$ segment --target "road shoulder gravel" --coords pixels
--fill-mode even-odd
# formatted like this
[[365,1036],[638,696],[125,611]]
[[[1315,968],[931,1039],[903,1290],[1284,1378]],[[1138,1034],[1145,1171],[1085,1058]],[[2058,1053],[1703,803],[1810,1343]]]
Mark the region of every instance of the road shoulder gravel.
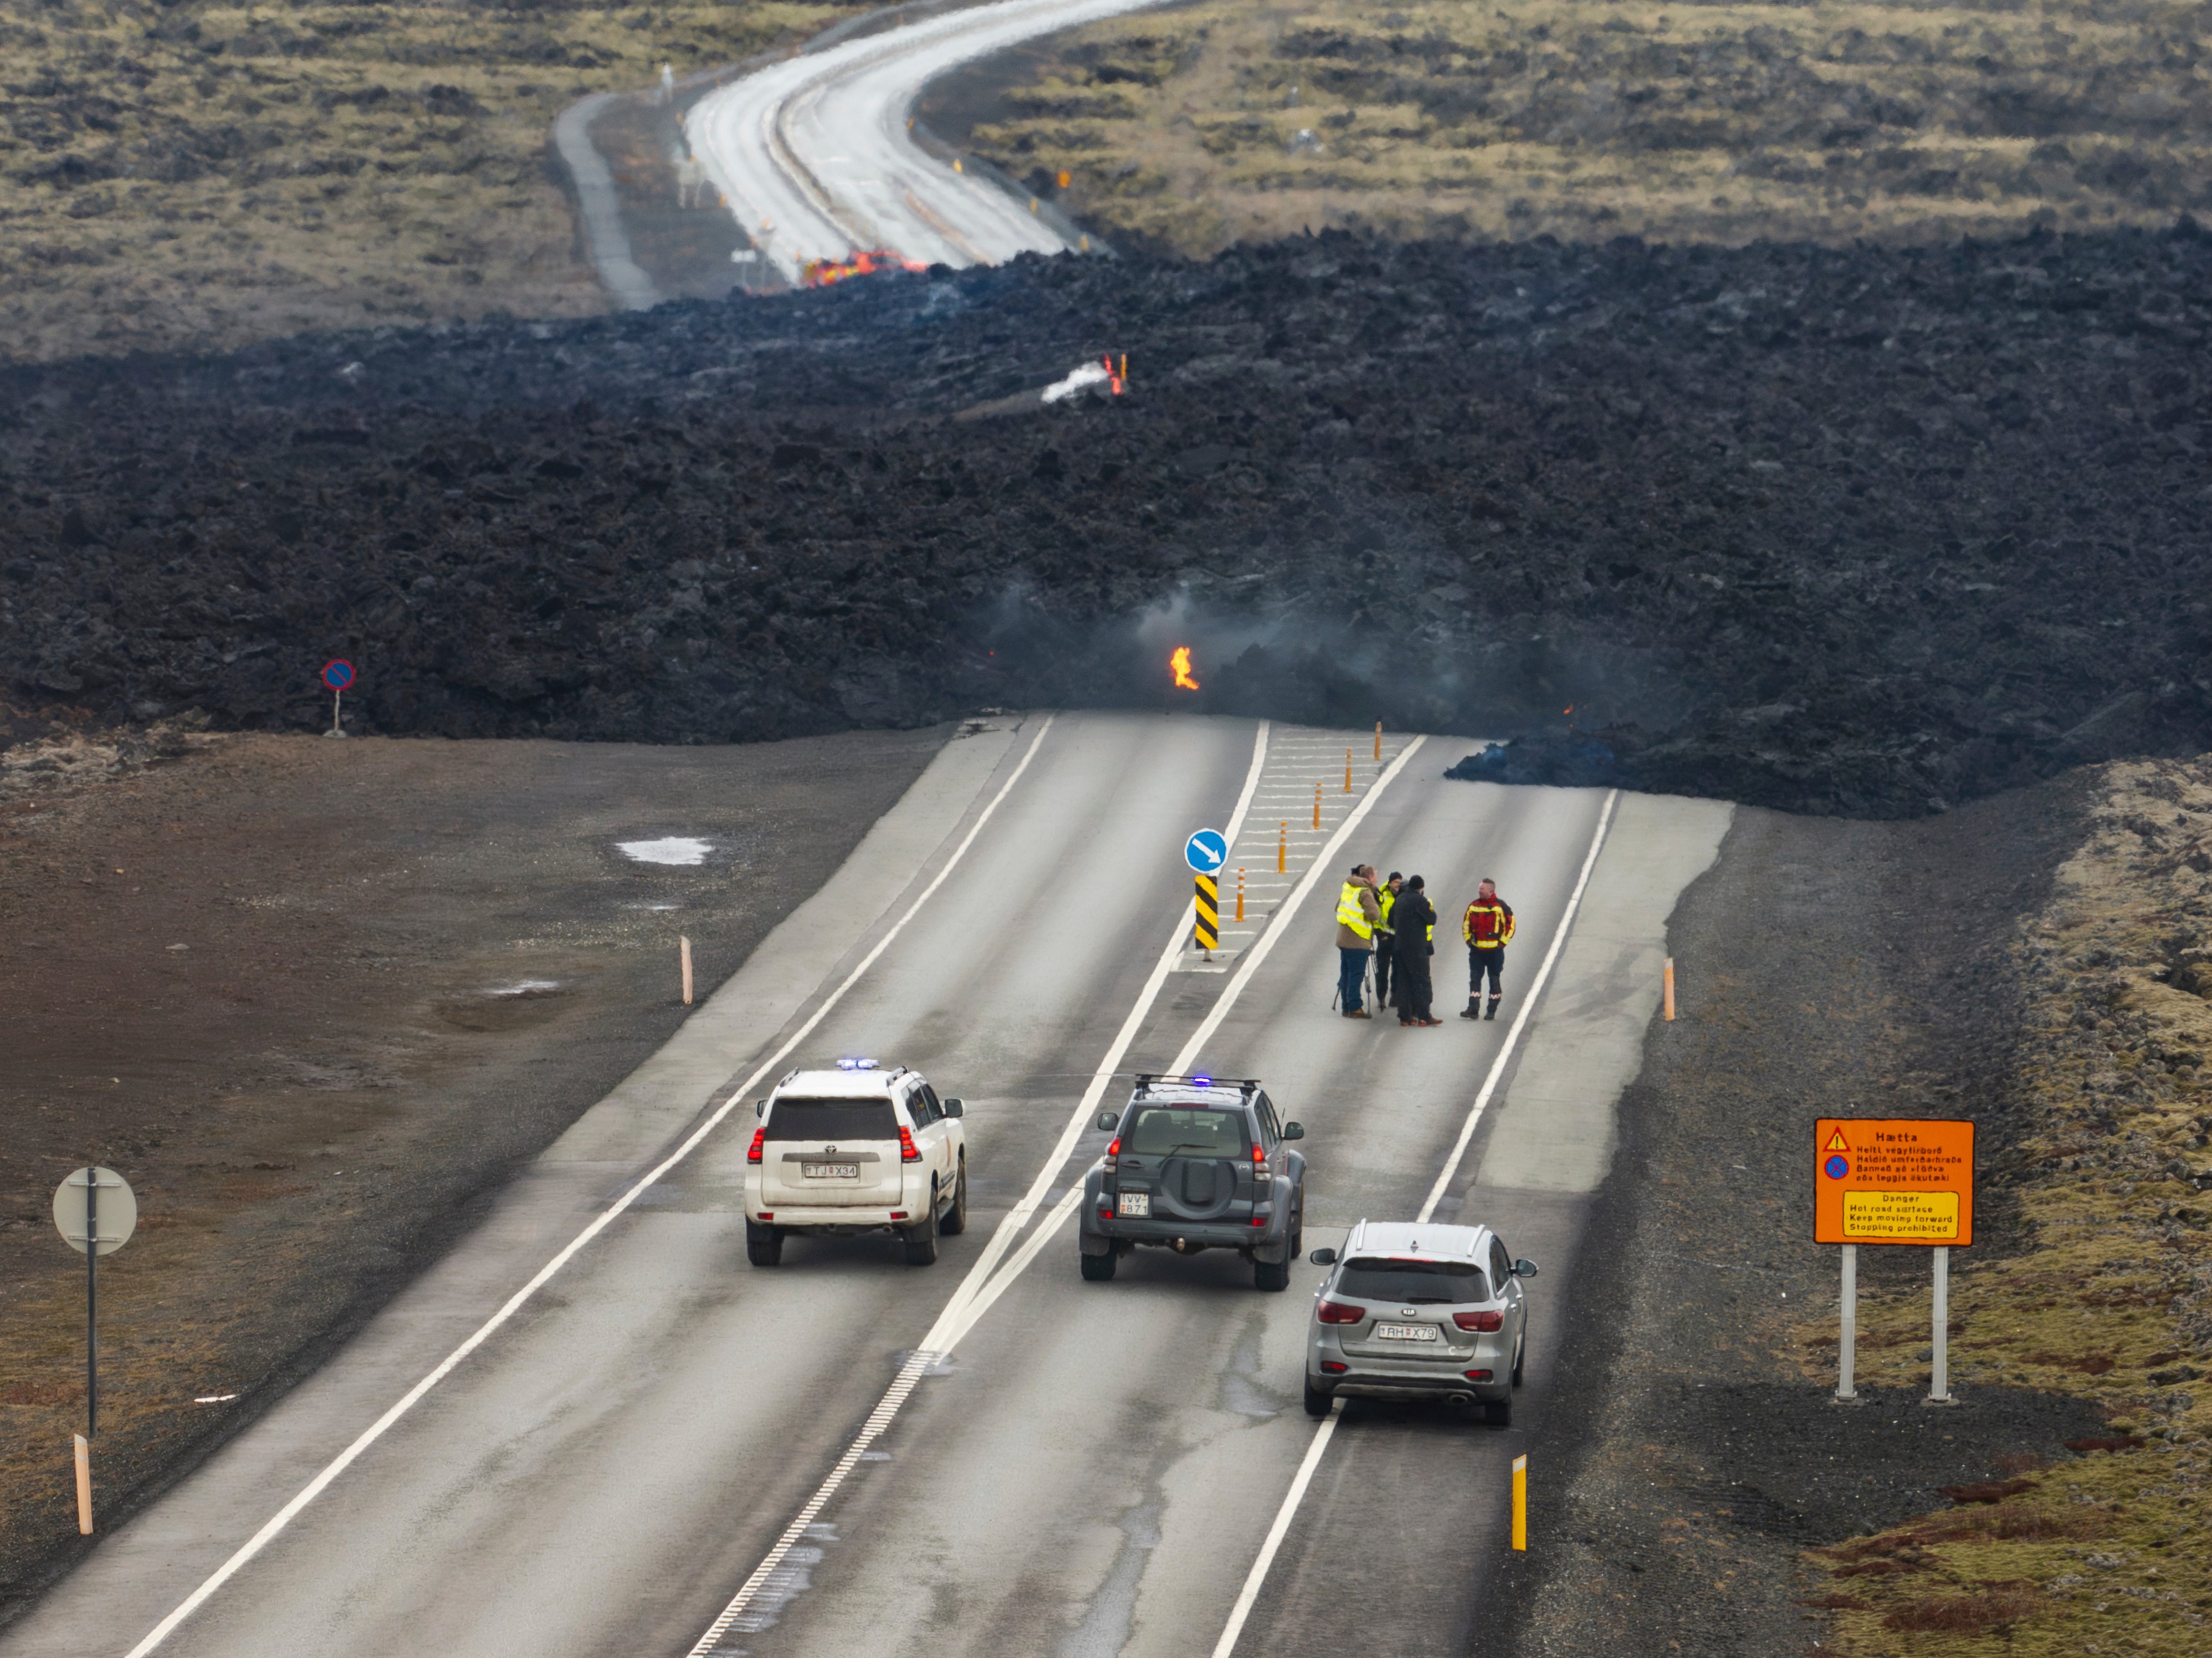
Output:
[[[1972,1116],[1981,1124],[1986,1169],[2023,1131],[2002,1090],[2022,998],[2005,957],[2020,916],[2038,907],[2080,830],[2079,779],[2064,778],[1916,824],[1801,818],[1740,807],[1717,865],[1683,896],[1669,930],[1680,984],[1680,1017],[1650,1026],[1642,1074],[1621,1102],[1621,1148],[1599,1196],[1591,1234],[1569,1285],[1578,1315],[1558,1369],[1560,1383],[1531,1452],[1531,1551],[1508,1564],[1474,1650],[1482,1658],[1589,1653],[1603,1643],[1636,1652],[1771,1655],[1810,1645],[1822,1614],[1801,1606],[1800,1554],[1942,1506],[1939,1487],[1987,1479],[2007,1452],[2061,1457],[2063,1441],[2097,1430],[2099,1413],[2085,1401],[2019,1387],[1965,1388],[1957,1409],[1924,1409],[1912,1388],[1875,1388],[1859,1409],[1832,1406],[1796,1327],[1836,1304],[1836,1256],[1810,1242],[1811,1121],[1819,1114]],[[1986,1181],[1981,1245],[1954,1258],[1954,1306],[1966,1302],[1979,1265],[2018,1246],[2015,1210]],[[1927,1275],[1925,1251],[1864,1251],[1862,1270],[1870,1294]]]

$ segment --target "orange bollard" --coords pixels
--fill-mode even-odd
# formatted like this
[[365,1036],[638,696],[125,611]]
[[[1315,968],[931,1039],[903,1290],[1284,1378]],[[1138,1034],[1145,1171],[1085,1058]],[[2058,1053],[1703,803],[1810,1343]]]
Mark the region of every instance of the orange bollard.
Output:
[[1236,919],[1240,924],[1245,920],[1245,885],[1246,873],[1243,866],[1239,866],[1236,912]]
[[1278,865],[1278,873],[1286,872],[1287,833],[1287,820],[1283,820],[1280,826],[1280,837],[1279,841]]
[[1664,1020],[1670,1022],[1675,1020],[1675,993],[1674,962],[1672,957],[1666,958],[1663,971],[1663,989]]
[[77,1435],[74,1436],[75,1480],[78,1507],[80,1533],[88,1536],[93,1534],[94,1529],[93,1509],[89,1442],[84,1436]]
[[1374,758],[1379,762],[1381,756],[1382,729],[1382,722],[1379,720],[1376,724],[1374,741]]
[[1322,785],[1318,780],[1315,786],[1315,794],[1313,815],[1313,828],[1317,830],[1322,827]]
[[1348,748],[1346,751],[1344,792],[1348,794],[1352,793],[1352,776],[1353,750]]

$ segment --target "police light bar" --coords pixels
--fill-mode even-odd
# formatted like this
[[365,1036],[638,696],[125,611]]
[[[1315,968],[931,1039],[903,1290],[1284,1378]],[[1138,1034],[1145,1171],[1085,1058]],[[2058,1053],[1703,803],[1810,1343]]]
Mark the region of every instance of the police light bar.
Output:
[[862,1058],[844,1058],[837,1060],[837,1069],[850,1072],[860,1072],[878,1069],[878,1062],[872,1059]]

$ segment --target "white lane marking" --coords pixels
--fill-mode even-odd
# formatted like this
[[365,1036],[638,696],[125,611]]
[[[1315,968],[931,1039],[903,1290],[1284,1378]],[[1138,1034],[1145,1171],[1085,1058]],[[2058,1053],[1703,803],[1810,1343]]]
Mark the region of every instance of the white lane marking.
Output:
[[[1417,1219],[1426,1223],[1459,1163],[1540,996],[1578,910],[1607,832],[1620,792],[1609,791],[1579,874],[1545,958],[1483,1085],[1449,1157]],[[1282,1505],[1242,1588],[1211,1658],[1230,1658],[1281,1542],[1304,1497],[1313,1473],[1340,1418],[1343,1400],[1332,1400],[1332,1411],[1317,1429]]]
[[[1083,1187],[1076,1184],[994,1281],[993,1271],[1047,1194],[1086,1128],[1100,1098],[1159,993],[1184,946],[1194,907],[1188,901],[1179,911],[1174,932],[1097,1068],[1091,1076],[1076,1109],[1026,1193],[1001,1222],[869,1419],[863,1438],[869,1443],[895,1417],[920,1375],[950,1351],[1036,1254],[1082,1198]],[[855,1441],[690,1650],[691,1658],[703,1658],[745,1612],[760,1590],[859,1462],[862,1441]],[[1252,762],[1231,822],[1232,835],[1246,811],[1265,763],[1270,725],[1263,720],[1255,731]]]
[[1212,1651],[1212,1658],[1229,1658],[1261,1587],[1267,1573],[1296,1513],[1341,1416],[1344,1400],[1333,1399],[1330,1410],[1317,1428],[1230,1615],[1226,1627]]
[[934,878],[872,949],[790,1038],[669,1155],[593,1220],[428,1374],[386,1411],[138,1643],[127,1658],[141,1658],[157,1649],[177,1627],[257,1555],[349,1467],[530,1300],[545,1284],[652,1186],[684,1162],[775,1067],[808,1036],[877,961],[951,875],[1030,766],[1057,716],[1048,715],[1017,767]]
[[1608,792],[1577,878],[1544,958],[1461,1129],[1452,1150],[1416,1218],[1419,1223],[1428,1223],[1455,1172],[1481,1117],[1489,1104],[1526,1024],[1531,1018],[1574,921],[1601,849],[1619,796],[1618,789]]

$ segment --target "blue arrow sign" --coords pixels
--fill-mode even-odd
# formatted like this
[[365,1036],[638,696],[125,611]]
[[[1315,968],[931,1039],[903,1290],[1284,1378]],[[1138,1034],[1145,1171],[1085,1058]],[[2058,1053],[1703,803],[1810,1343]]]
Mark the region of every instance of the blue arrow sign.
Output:
[[1224,836],[1218,830],[1205,829],[1194,833],[1186,842],[1185,855],[1188,865],[1197,873],[1211,875],[1220,870],[1225,861],[1228,847]]

